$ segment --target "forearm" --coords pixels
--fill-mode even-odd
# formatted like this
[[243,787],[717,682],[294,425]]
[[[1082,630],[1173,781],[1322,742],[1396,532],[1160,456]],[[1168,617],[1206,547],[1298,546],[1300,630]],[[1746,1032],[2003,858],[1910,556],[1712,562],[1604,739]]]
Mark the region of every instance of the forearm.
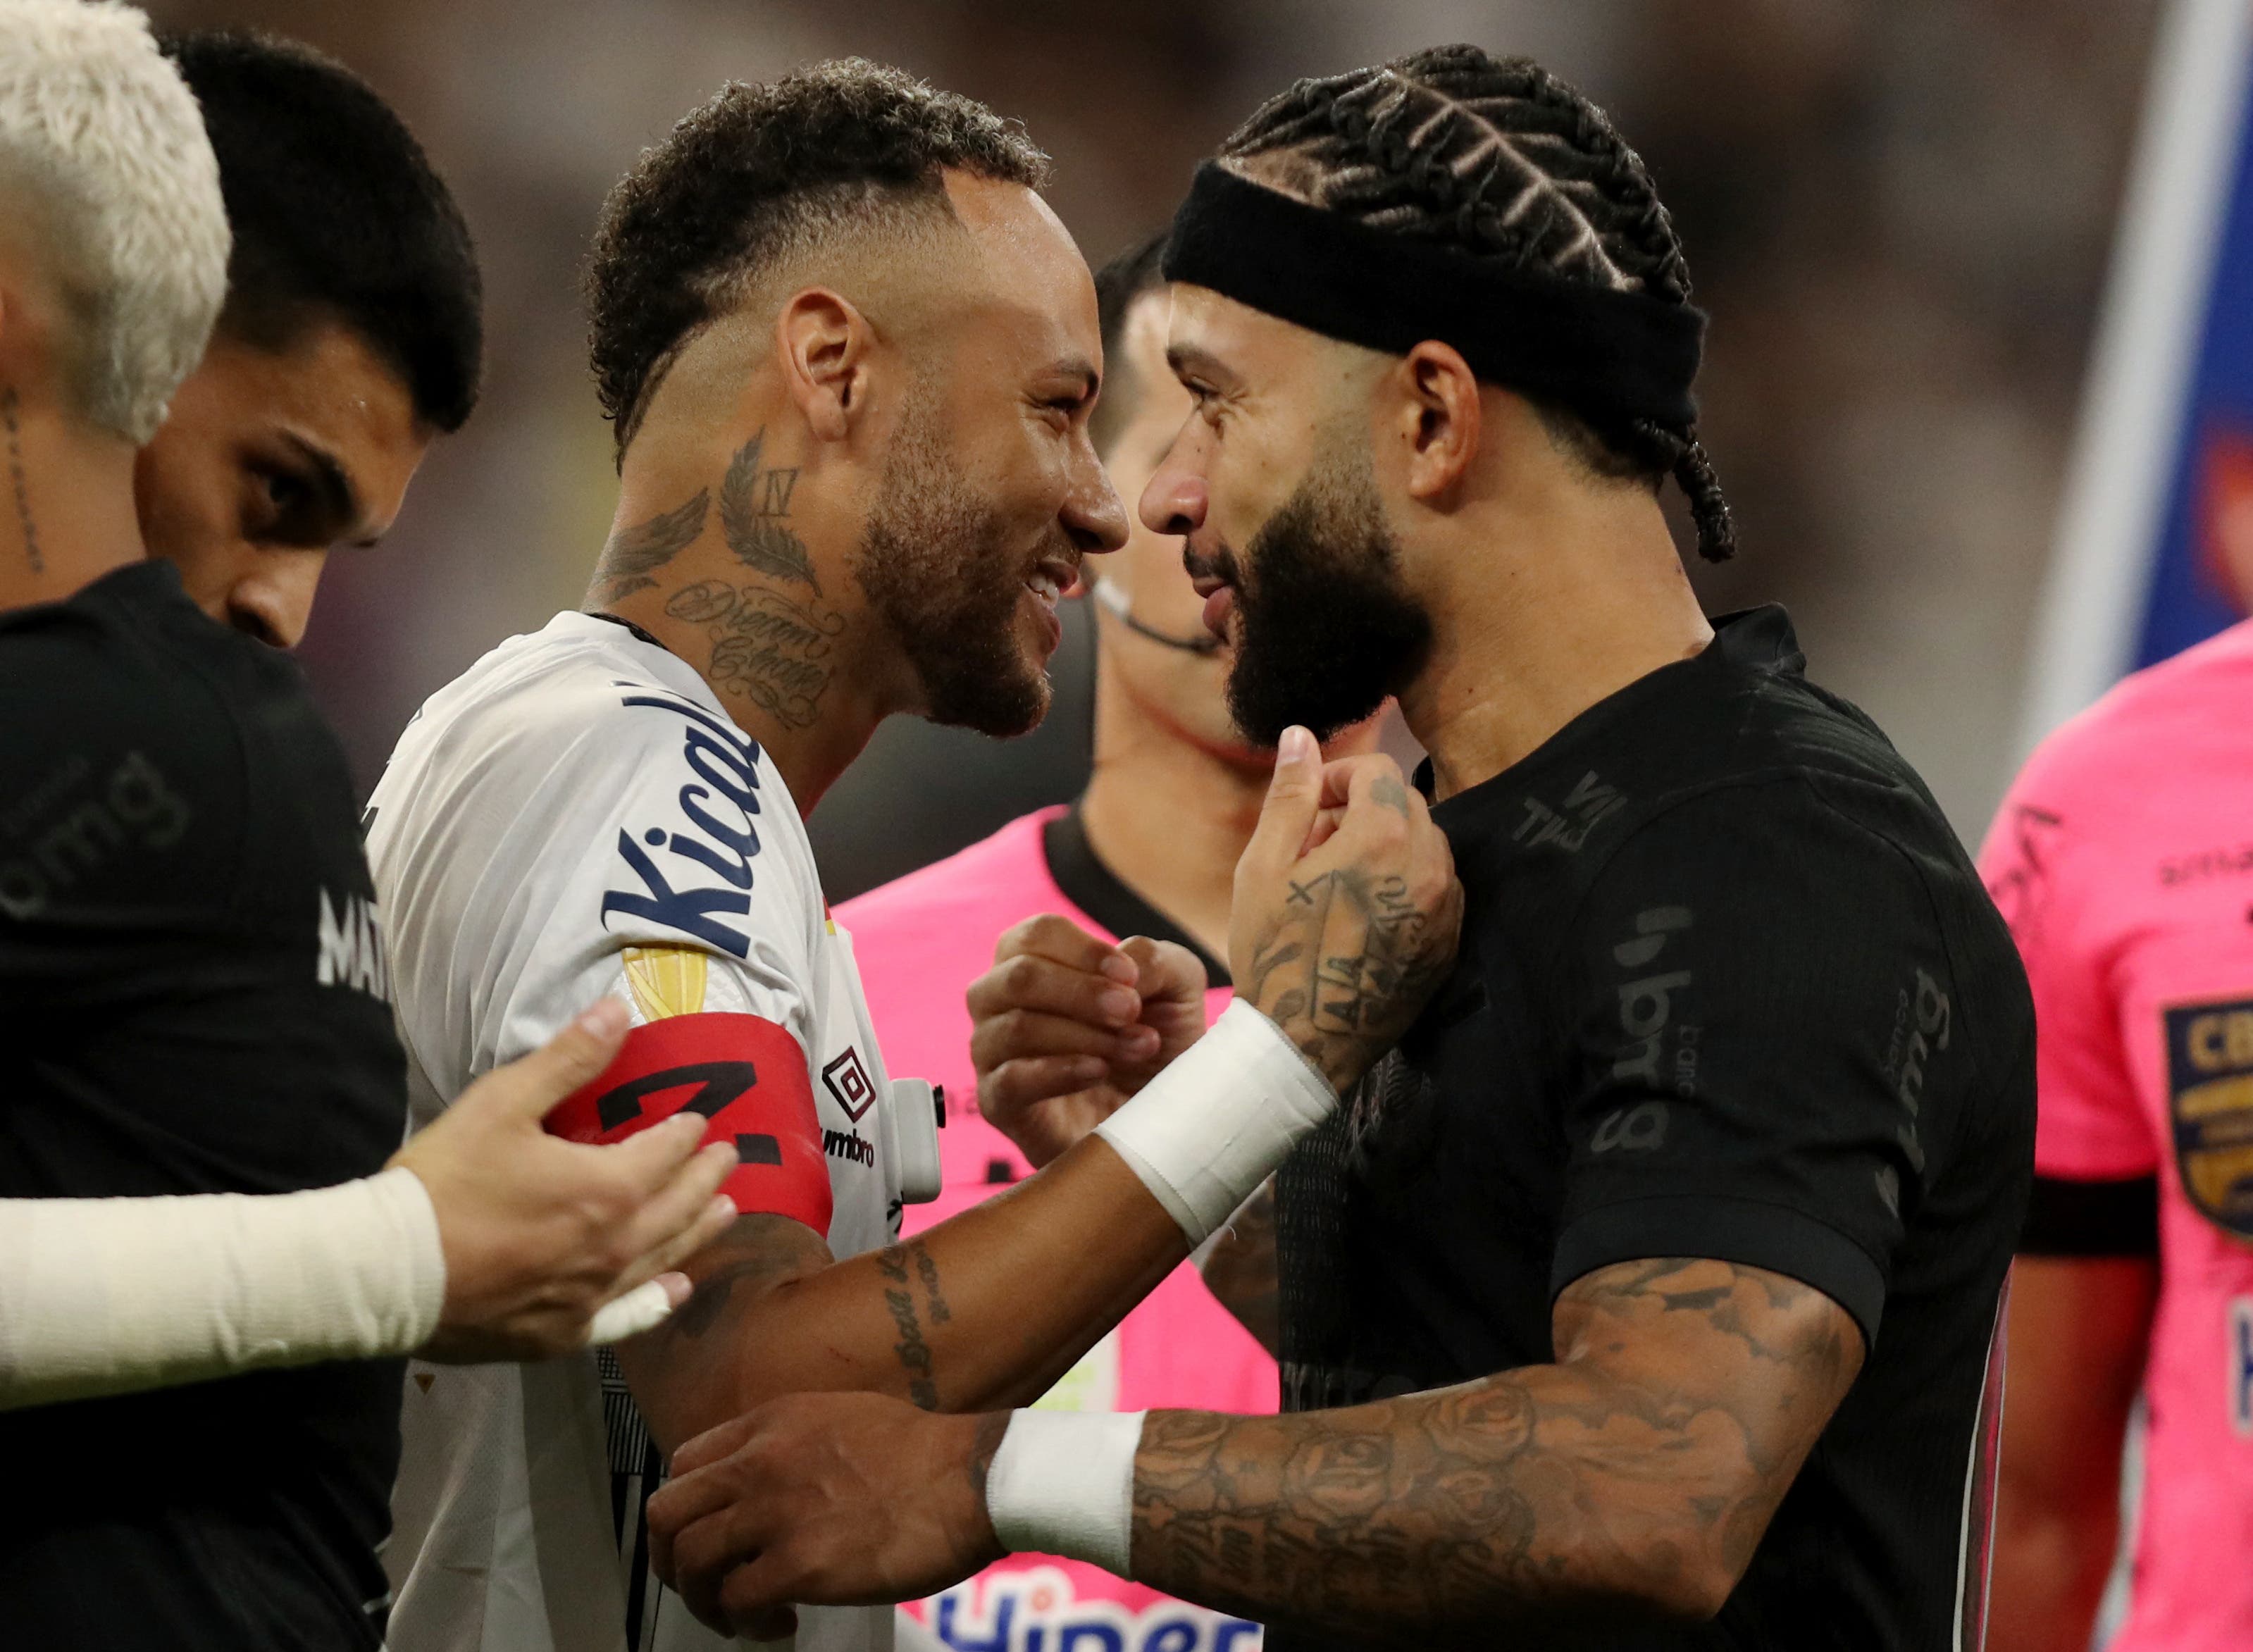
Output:
[[1746,1441],[1733,1421],[1719,1411],[1694,1412],[1594,1373],[1548,1366],[1368,1406],[1269,1418],[1154,1412],[1147,1420],[1136,1463],[1132,1549],[1134,1579],[1182,1597],[1264,1621],[1318,1623],[1336,1631],[1416,1640],[1569,1607],[1579,1622],[1592,1609],[1706,1616],[1719,1605],[1714,1580],[1736,1577],[1774,1505],[1765,1484],[1747,1494],[1740,1473]]
[[1280,1277],[1276,1245],[1274,1185],[1272,1178],[1252,1196],[1210,1243],[1201,1261],[1202,1279],[1212,1295],[1272,1356],[1280,1357]]
[[2012,1498],[2007,1481],[1998,1513],[1987,1645],[1990,1652],[2073,1652],[2089,1644],[2115,1554],[2117,1537],[2117,1502],[2109,1500],[2082,1509],[2030,1508]]
[[931,1410],[970,1411],[1009,1406],[1035,1399],[1189,1253],[1182,1229],[1104,1140],[1091,1137],[1029,1181],[903,1244],[833,1264],[797,1223],[782,1223],[818,1247],[812,1256],[771,1234],[762,1241],[754,1217],[689,1268],[698,1293],[666,1326],[620,1350],[659,1441],[668,1448],[762,1402],[791,1392],[856,1390],[889,1394]]
[[221,1195],[127,1199],[0,1201],[0,1410],[134,1391],[270,1367],[408,1353],[438,1327],[446,1275],[436,1217],[419,1180],[404,1169],[325,1189],[263,1196]]

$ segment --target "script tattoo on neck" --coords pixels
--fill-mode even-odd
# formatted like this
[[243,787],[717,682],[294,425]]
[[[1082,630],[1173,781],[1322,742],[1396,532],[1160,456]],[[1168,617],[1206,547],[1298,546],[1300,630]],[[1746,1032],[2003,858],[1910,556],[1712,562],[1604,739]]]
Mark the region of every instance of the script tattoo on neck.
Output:
[[604,604],[656,584],[654,574],[701,534],[708,509],[709,491],[708,487],[678,507],[615,533],[606,544],[596,570],[596,600]]
[[800,470],[797,467],[761,467],[764,427],[734,455],[722,482],[720,510],[723,535],[735,557],[757,572],[809,586],[817,596],[823,593],[803,540],[787,523]]
[[713,579],[678,591],[665,605],[668,616],[704,628],[714,643],[707,674],[715,691],[741,694],[788,727],[802,729],[812,725],[836,666],[835,641],[847,626],[843,614],[797,602],[762,585],[735,586]]
[[[1399,874],[1378,876],[1349,866],[1293,883],[1281,912],[1270,915],[1254,939],[1249,979],[1239,984],[1244,995],[1273,1021],[1341,1091],[1362,1075],[1405,1031],[1452,963],[1454,931],[1451,910],[1424,910]],[[1450,882],[1445,899],[1450,908],[1460,905],[1460,888]]]
[[22,455],[20,425],[20,399],[14,387],[0,387],[0,425],[4,425],[12,491],[31,573],[44,573],[45,563],[29,498],[28,483]]

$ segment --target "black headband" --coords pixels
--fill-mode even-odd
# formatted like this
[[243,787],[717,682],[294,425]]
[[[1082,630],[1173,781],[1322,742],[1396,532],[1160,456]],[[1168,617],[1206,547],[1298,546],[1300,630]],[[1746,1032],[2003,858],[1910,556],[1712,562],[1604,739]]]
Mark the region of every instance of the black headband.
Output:
[[1645,419],[1678,432],[1696,418],[1691,387],[1700,360],[1705,314],[1693,307],[1503,267],[1448,247],[1364,226],[1338,213],[1304,204],[1209,162],[1202,164],[1173,225],[1162,266],[1167,280],[1207,287],[1238,303],[1329,337],[1397,355],[1429,338],[1453,345],[1479,378],[1551,401],[1604,425]]

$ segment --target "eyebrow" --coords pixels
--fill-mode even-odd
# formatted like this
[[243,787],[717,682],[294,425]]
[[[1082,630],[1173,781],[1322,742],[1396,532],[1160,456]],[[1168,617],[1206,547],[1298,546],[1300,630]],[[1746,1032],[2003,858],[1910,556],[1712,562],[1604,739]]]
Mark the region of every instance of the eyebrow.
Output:
[[[365,508],[346,470],[334,455],[296,432],[282,432],[283,440],[296,451],[311,471],[323,508],[334,521],[357,526],[365,520]],[[351,542],[359,547],[373,546],[380,536],[371,533]]]
[[1166,353],[1167,364],[1178,378],[1193,374],[1232,384],[1238,377],[1227,364],[1208,352],[1191,345],[1169,345]]
[[1082,385],[1082,399],[1092,401],[1099,393],[1103,377],[1090,360],[1083,357],[1073,357],[1053,363],[1048,370],[1060,377],[1078,379]]

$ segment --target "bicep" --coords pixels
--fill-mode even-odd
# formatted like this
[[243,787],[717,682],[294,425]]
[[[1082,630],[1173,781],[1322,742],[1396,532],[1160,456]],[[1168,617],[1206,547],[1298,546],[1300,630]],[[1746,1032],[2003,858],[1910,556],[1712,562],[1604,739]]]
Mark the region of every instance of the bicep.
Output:
[[741,1216],[723,1234],[682,1265],[694,1287],[690,1300],[656,1329],[617,1345],[619,1365],[659,1442],[666,1450],[735,1413],[733,1393],[738,1351],[736,1334],[759,1301],[783,1287],[828,1267],[834,1259],[827,1242],[805,1223],[785,1216],[761,1212]]
[[1860,1370],[1866,1349],[1853,1316],[1819,1290],[1768,1270],[1705,1258],[1673,1258],[1628,1261],[1597,1269],[1566,1286],[1552,1310],[1552,1335],[1560,1366],[1618,1386],[1675,1423],[1671,1432],[1683,1445],[1675,1481],[1687,1496],[1729,1509],[1725,1533],[1727,1562],[1740,1572],[1796,1474]]

